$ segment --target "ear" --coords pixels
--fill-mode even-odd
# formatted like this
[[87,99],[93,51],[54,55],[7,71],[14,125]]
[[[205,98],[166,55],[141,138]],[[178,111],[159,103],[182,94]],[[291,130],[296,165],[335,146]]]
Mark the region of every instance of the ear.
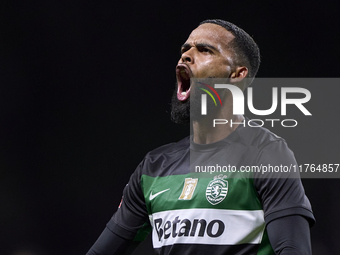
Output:
[[248,74],[248,68],[244,66],[240,66],[242,67],[237,67],[235,71],[231,73],[230,77],[230,81],[232,84],[241,82]]

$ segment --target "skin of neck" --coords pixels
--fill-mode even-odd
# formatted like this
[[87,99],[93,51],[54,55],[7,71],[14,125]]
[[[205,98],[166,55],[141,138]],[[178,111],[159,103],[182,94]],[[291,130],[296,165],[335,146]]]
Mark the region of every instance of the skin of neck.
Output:
[[[222,107],[212,113],[210,113],[206,116],[198,121],[193,121],[193,141],[198,144],[208,144],[212,143],[217,142],[225,138],[230,134],[237,128],[239,124],[234,124],[230,127],[230,120],[234,122],[242,122],[244,119],[243,115],[233,115],[233,98],[231,93],[227,93]],[[220,124],[213,126],[213,119],[225,119],[229,122],[226,124]]]

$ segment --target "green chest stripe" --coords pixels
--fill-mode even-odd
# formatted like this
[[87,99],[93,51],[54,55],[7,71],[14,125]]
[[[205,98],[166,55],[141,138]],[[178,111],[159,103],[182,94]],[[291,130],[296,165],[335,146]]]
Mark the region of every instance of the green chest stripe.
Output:
[[147,207],[148,213],[151,214],[158,212],[172,210],[183,209],[204,208],[238,210],[262,210],[262,206],[257,196],[253,186],[253,180],[249,178],[235,178],[225,179],[203,178],[196,178],[189,174],[183,175],[174,175],[163,177],[151,177],[146,175],[142,175],[141,183]]

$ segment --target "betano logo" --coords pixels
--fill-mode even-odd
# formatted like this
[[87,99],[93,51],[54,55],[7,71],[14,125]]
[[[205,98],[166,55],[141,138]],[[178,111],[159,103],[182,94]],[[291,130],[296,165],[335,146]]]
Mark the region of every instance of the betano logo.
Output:
[[[222,220],[216,219],[211,220],[213,221],[208,222],[204,219],[193,219],[193,223],[190,219],[184,218],[186,219],[180,219],[180,216],[176,216],[173,220],[166,221],[165,224],[163,219],[159,218],[154,220],[154,228],[156,232],[158,237],[158,241],[161,241],[163,239],[174,238],[183,236],[186,237],[196,237],[194,236],[203,237],[207,234],[210,237],[214,238],[218,237],[222,235],[225,229],[225,225]],[[199,224],[200,226],[198,230]]]

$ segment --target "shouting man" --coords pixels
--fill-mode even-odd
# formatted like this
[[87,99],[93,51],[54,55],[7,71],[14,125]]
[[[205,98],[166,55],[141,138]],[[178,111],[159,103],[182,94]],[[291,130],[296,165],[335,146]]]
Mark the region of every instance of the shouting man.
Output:
[[[176,68],[177,86],[172,101],[172,119],[177,123],[190,123],[194,134],[176,143],[166,145],[149,152],[132,175],[124,190],[121,204],[98,239],[89,251],[88,255],[128,254],[151,231],[154,249],[156,254],[282,254],[311,254],[310,227],[314,222],[313,214],[299,177],[294,175],[268,176],[261,178],[255,174],[250,176],[236,176],[231,173],[200,174],[192,172],[193,164],[199,166],[199,171],[206,172],[203,166],[212,163],[216,166],[230,165],[240,170],[242,166],[283,165],[297,165],[294,156],[284,140],[264,128],[246,125],[247,119],[241,115],[233,115],[233,97],[229,90],[222,90],[218,93],[221,106],[212,110],[207,114],[201,114],[201,100],[204,89],[199,89],[200,85],[215,89],[201,81],[207,78],[218,78],[243,90],[251,83],[257,72],[260,62],[260,53],[257,45],[247,33],[233,24],[222,20],[205,20],[195,29],[181,48],[181,57]],[[234,125],[212,125],[212,119],[221,118],[230,120]]]

